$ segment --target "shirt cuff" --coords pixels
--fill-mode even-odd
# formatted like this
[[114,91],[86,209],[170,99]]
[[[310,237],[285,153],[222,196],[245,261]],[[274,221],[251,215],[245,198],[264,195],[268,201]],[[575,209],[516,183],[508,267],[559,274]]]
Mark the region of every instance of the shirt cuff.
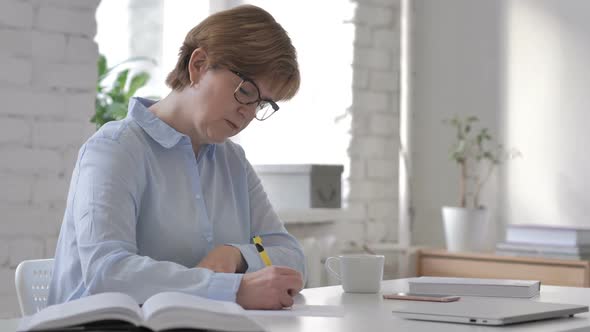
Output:
[[230,301],[235,302],[237,293],[242,280],[243,274],[225,273],[213,273],[207,291],[207,297],[211,299],[225,301]]
[[239,249],[246,262],[248,265],[246,272],[252,272],[257,271],[265,267],[264,263],[254,245],[250,244],[227,244]]

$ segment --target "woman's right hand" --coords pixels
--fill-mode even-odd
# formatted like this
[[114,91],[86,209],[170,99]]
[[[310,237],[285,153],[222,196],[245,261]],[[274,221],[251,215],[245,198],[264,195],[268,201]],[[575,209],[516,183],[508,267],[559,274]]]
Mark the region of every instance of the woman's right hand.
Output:
[[244,274],[239,288],[237,293],[236,302],[246,309],[281,309],[285,307],[289,307],[293,305],[293,296],[301,291],[303,284],[302,275],[297,271],[288,267],[276,266],[269,266],[255,272]]

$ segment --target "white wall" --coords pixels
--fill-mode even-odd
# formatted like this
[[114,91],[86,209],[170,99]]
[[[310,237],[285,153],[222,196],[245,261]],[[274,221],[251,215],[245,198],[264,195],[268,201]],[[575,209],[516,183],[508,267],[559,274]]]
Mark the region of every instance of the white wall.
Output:
[[64,210],[68,185],[78,149],[84,140],[95,130],[89,120],[94,110],[94,99],[96,80],[97,47],[93,40],[96,29],[94,15],[99,0],[60,0],[30,1],[0,0],[0,99],[2,103],[0,110],[0,317],[12,317],[20,315],[17,302],[14,283],[14,270],[19,262],[26,259],[53,257],[57,238]]
[[[504,12],[503,1],[475,0],[410,0],[411,26],[410,45],[411,68],[409,104],[411,121],[412,161],[411,197],[414,212],[412,229],[414,243],[441,247],[445,245],[442,224],[441,209],[442,205],[457,205],[459,169],[448,157],[448,151],[454,135],[450,128],[442,124],[442,120],[453,115],[475,115],[494,133],[498,134],[499,113],[503,105],[503,40]],[[483,203],[495,210],[495,200],[484,194]],[[494,237],[493,226],[498,222],[496,217],[492,216],[490,243]],[[487,190],[495,189],[492,180]]]
[[590,158],[584,148],[589,135],[587,128],[590,119],[588,89],[590,85],[590,23],[588,19],[590,3],[583,0],[556,1],[552,0],[518,0],[492,1],[450,0],[446,1],[416,0],[411,2],[413,12],[411,97],[413,158],[412,196],[414,211],[414,243],[443,246],[444,242],[439,206],[456,203],[458,172],[446,156],[451,134],[439,121],[455,113],[477,115],[500,137],[505,146],[518,149],[523,157],[507,162],[497,173],[488,189],[486,201],[496,214],[493,218],[496,232],[490,232],[491,241],[494,234],[501,240],[505,223],[533,223],[590,227],[588,219],[590,199],[586,192],[589,185]]
[[590,139],[589,125],[590,121],[590,15],[590,2],[583,0],[556,1],[548,0],[519,0],[510,2],[508,25],[509,29],[507,65],[508,71],[506,90],[507,99],[506,112],[503,117],[507,143],[518,148],[524,157],[507,165],[504,186],[506,194],[504,202],[506,221],[512,223],[536,223],[560,225],[590,226],[590,196],[587,191],[590,186],[590,156],[585,149]]
[[350,207],[355,210],[361,209],[365,217],[360,224],[347,224],[349,238],[363,244],[397,240],[398,192],[399,109],[400,37],[400,0],[358,0],[354,21],[355,25],[353,72],[351,139],[348,151],[351,163],[349,180],[350,190],[348,201]]

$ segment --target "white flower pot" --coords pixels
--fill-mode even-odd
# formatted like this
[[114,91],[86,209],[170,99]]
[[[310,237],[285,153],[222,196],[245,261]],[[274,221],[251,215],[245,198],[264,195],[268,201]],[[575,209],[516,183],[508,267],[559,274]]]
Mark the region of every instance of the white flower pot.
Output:
[[484,209],[471,209],[455,207],[449,207],[445,206],[442,209],[447,250],[451,252],[480,251],[484,251],[487,247],[486,243],[488,222],[488,210]]

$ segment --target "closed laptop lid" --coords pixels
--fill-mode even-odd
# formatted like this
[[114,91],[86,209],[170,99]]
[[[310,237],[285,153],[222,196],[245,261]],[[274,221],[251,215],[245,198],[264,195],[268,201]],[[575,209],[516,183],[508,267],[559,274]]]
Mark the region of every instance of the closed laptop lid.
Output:
[[462,297],[459,301],[445,303],[397,300],[393,304],[393,314],[400,317],[412,319],[436,321],[442,321],[483,325],[501,325],[560,317],[565,317],[584,312],[588,312],[588,306],[580,305],[540,302],[526,299]]

